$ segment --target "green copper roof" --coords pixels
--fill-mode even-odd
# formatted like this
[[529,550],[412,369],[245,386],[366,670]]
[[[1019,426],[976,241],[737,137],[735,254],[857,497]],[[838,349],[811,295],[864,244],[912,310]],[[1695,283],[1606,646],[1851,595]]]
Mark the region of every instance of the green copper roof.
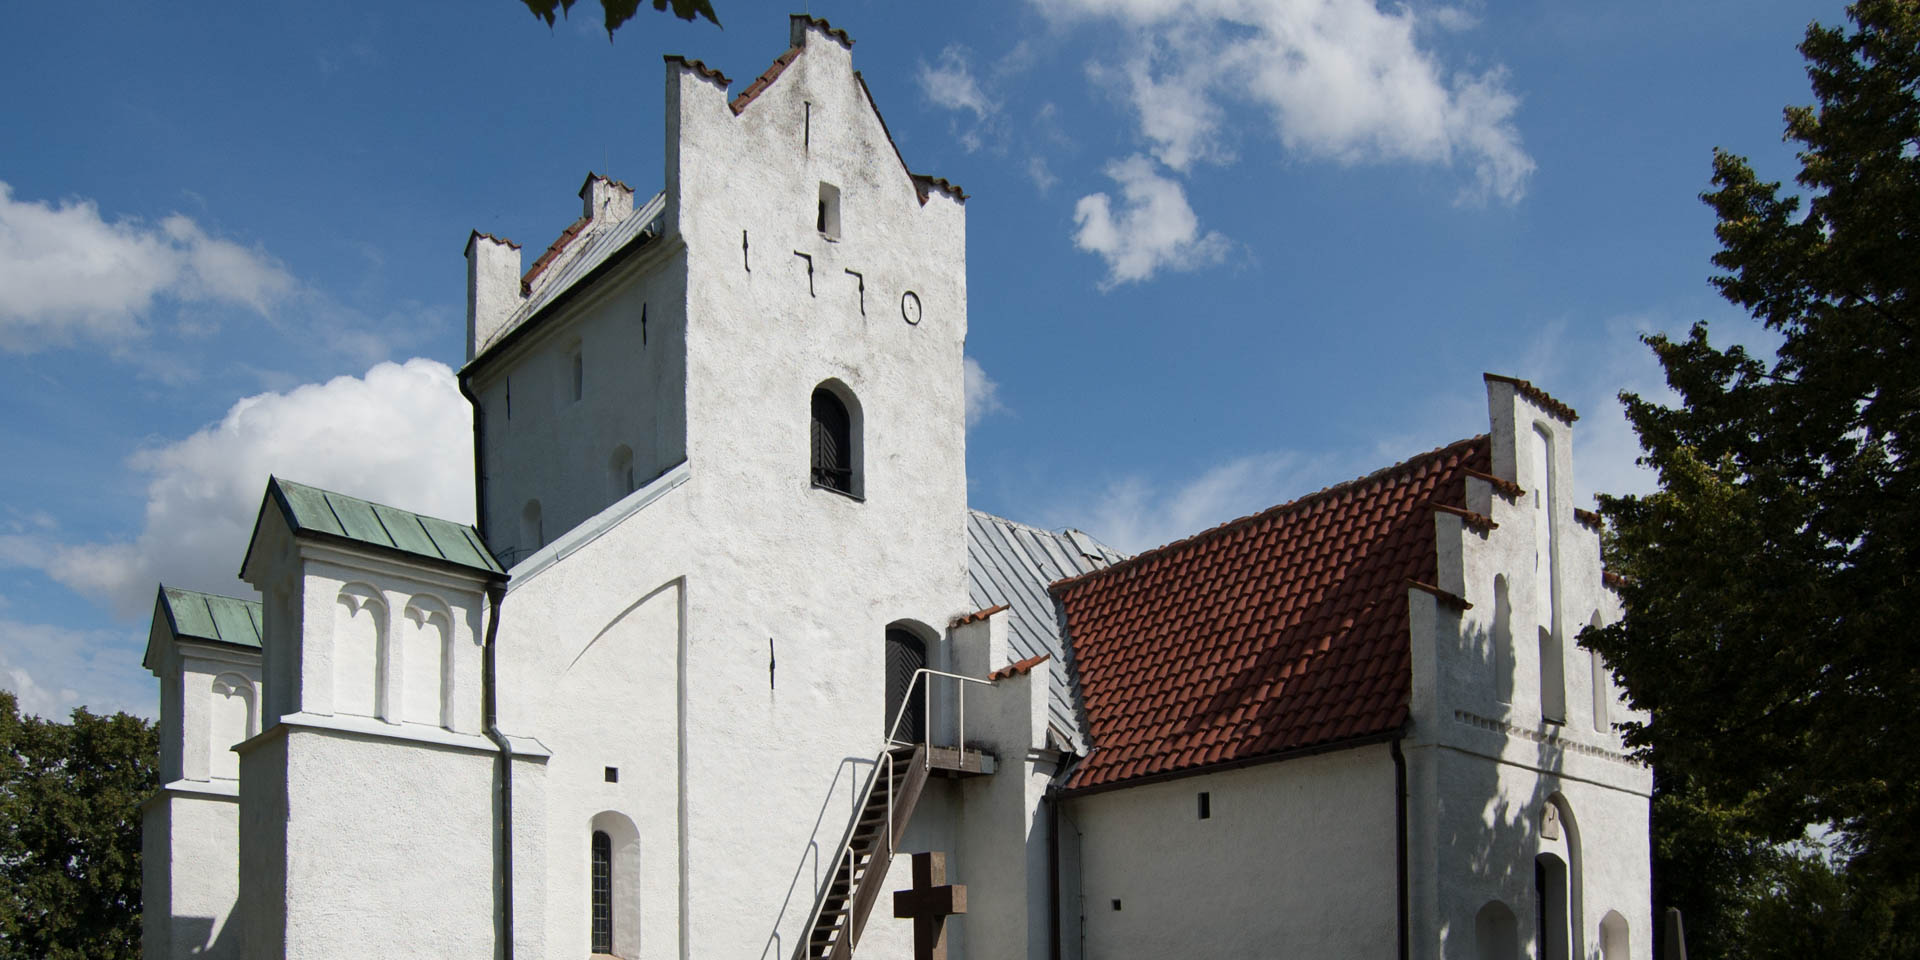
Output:
[[479,534],[471,526],[418,514],[277,478],[270,478],[268,497],[279,506],[293,533],[323,535],[494,574],[505,572],[481,541]]
[[160,599],[171,630],[176,637],[206,640],[253,648],[261,647],[262,617],[262,604],[253,601],[161,586]]

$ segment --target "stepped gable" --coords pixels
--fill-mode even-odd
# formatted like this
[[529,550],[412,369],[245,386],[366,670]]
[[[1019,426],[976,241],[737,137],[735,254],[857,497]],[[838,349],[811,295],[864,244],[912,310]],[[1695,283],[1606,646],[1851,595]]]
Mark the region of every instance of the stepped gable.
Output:
[[1388,736],[1405,726],[1411,693],[1408,581],[1437,581],[1434,507],[1464,507],[1467,473],[1491,469],[1491,440],[1483,434],[1053,586],[1062,609],[1081,690],[1091,751],[1067,782],[1071,790],[1093,790]]

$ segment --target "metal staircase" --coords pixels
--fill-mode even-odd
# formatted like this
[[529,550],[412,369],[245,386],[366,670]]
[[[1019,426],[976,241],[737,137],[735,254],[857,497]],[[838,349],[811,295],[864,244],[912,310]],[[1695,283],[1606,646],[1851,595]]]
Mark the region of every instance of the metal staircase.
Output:
[[882,892],[892,856],[903,835],[928,777],[925,744],[910,746],[890,746],[879,754],[863,799],[804,944],[803,957],[825,960],[848,960],[872,909]]
[[[969,686],[991,686],[991,681],[923,668],[916,672],[908,688],[909,695],[916,685],[931,686],[935,677],[948,679],[955,685],[953,701],[957,715],[952,747],[930,745],[926,733],[932,729],[934,697],[905,698],[890,728],[885,747],[879,752],[826,885],[818,897],[805,939],[794,952],[795,960],[850,960],[871,911],[883,892],[890,861],[903,837],[929,776],[964,777],[992,773],[993,758],[965,746],[965,689]],[[910,704],[918,703],[923,713],[917,743],[898,740]]]

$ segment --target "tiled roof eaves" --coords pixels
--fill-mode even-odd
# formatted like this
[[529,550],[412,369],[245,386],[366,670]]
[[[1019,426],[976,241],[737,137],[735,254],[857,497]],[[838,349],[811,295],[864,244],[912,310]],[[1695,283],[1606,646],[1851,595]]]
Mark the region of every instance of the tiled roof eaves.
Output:
[[1516,500],[1525,494],[1525,488],[1516,482],[1499,477],[1493,474],[1465,467],[1462,472],[1467,476],[1487,482],[1495,491],[1511,501]]
[[591,217],[583,216],[577,219],[556,238],[521,278],[521,292],[523,296],[531,293],[533,281],[539,277],[559,256],[563,251],[592,221]]
[[1577,413],[1569,406],[1554,398],[1536,386],[1523,379],[1490,373],[1484,373],[1483,379],[1490,382],[1501,382],[1511,384],[1522,394],[1556,417],[1570,424],[1579,419]]
[[731,85],[731,81],[720,71],[708,66],[698,59],[689,58],[676,54],[667,54],[662,58],[669,63],[676,63],[692,71],[698,76],[717,83],[724,88]]
[[1051,658],[1051,654],[1040,654],[1017,661],[990,673],[987,679],[991,681],[997,681],[1015,676],[1029,673],[1035,667]]
[[841,43],[845,49],[851,50],[854,42],[848,33],[843,29],[832,27],[827,20],[802,13],[790,15],[791,19],[804,21],[810,26],[820,29]]
[[1489,516],[1460,507],[1443,503],[1428,501],[1425,506],[1436,511],[1450,514],[1459,517],[1468,528],[1480,533],[1488,533],[1499,525]]
[[1598,513],[1581,508],[1575,508],[1574,513],[1576,520],[1583,525],[1588,527],[1597,532],[1601,532],[1604,526],[1602,518]]
[[800,47],[791,47],[773,62],[763,73],[744,89],[729,105],[733,114],[738,115],[776,80],[780,77],[787,67],[791,65],[804,48]]
[[986,620],[995,614],[1009,609],[1009,605],[1004,603],[955,618],[950,622],[950,626],[955,628]]
[[[1406,720],[1404,716],[1399,722],[1381,730],[1317,744],[1313,744],[1272,753],[1243,757],[1131,777],[1108,780],[1085,786],[1068,786],[1058,794],[1065,798],[1081,797],[1116,790],[1211,774],[1389,742],[1406,735]],[[1084,763],[1076,768],[1069,784],[1086,768]]]
[[657,237],[652,231],[642,230],[631,240],[607,256],[603,261],[497,340],[485,346],[480,354],[468,362],[459,372],[464,378],[490,358],[503,355],[507,347],[522,340],[549,318],[611,271],[630,259]]
[[1456,610],[1462,612],[1472,609],[1473,605],[1463,597],[1434,585],[1410,578],[1405,581],[1408,587],[1430,594],[1443,604]]
[[1119,572],[1130,569],[1147,561],[1195,546],[1243,527],[1280,514],[1305,508],[1317,502],[1372,483],[1383,481],[1401,472],[1415,470],[1431,460],[1439,459],[1487,439],[1487,435],[1481,434],[1425,452],[1358,478],[1340,483],[1265,510],[1229,521],[1181,540],[1138,553],[1127,559],[1076,577],[1064,578],[1049,585],[1049,590],[1056,595]]

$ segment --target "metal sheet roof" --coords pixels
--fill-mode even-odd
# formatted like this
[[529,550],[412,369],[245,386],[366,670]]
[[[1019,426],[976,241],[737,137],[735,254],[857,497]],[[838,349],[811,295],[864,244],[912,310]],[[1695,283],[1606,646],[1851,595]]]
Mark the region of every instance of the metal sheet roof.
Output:
[[1009,642],[1020,659],[1050,654],[1046,665],[1050,679],[1049,710],[1051,723],[1069,736],[1076,751],[1084,751],[1084,730],[1071,653],[1063,642],[1059,611],[1047,588],[1054,581],[1084,574],[1127,558],[1123,555],[1078,530],[1049,531],[971,509],[968,526],[970,600],[978,609],[1005,604],[1010,608]]
[[506,573],[484,545],[474,527],[427,516],[273,477],[269,483],[269,498],[279,506],[294,534],[315,533],[378,547],[434,561],[500,575]]
[[557,261],[542,272],[534,287],[519,307],[475,353],[476,359],[504,340],[615,253],[643,234],[659,235],[665,203],[663,190],[625,218],[608,227],[594,226],[582,237],[576,237],[561,254]]
[[262,606],[259,602],[162,586],[161,599],[171,630],[175,636],[230,644],[257,649],[261,646],[262,622]]

